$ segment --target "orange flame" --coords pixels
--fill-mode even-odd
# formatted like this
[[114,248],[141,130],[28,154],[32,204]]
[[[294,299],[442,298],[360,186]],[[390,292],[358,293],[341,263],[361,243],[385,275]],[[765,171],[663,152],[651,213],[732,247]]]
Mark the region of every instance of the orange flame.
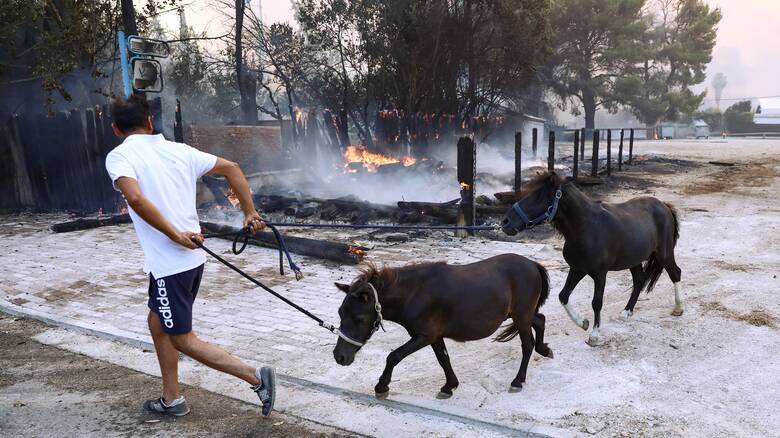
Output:
[[378,167],[389,164],[401,163],[406,167],[413,165],[417,161],[414,157],[408,156],[404,156],[400,158],[396,158],[377,153],[370,152],[364,145],[351,145],[347,147],[344,153],[345,162],[345,168],[351,163],[361,163],[369,172],[376,172]]
[[365,251],[357,247],[353,246],[349,246],[348,250],[349,252],[361,257],[365,255],[366,253]]

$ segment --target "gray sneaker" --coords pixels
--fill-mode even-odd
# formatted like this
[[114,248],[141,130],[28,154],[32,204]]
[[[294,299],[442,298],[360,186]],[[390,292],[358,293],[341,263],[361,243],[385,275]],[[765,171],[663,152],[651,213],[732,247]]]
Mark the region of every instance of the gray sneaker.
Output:
[[258,396],[262,404],[262,416],[269,416],[273,408],[275,400],[275,370],[271,367],[263,367],[257,369],[255,374],[262,384],[251,386],[251,388]]
[[144,410],[151,413],[156,413],[170,415],[178,417],[187,415],[190,411],[183,397],[172,405],[170,406],[166,405],[162,397],[159,398],[145,401],[143,405]]

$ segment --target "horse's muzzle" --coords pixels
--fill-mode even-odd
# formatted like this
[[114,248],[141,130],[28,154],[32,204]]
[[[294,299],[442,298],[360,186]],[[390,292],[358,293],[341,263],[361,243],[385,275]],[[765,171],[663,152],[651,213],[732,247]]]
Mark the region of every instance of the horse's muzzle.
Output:
[[519,230],[519,227],[523,225],[519,220],[514,221],[509,217],[508,213],[501,223],[501,229],[506,235],[513,236],[517,234]]
[[355,347],[344,342],[343,340],[339,339],[333,351],[333,355],[336,363],[343,366],[347,366],[351,365],[354,361],[356,354],[359,349]]

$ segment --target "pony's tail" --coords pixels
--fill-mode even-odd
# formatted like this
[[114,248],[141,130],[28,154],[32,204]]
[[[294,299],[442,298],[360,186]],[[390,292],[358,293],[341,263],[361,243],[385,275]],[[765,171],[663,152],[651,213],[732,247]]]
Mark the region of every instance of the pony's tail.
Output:
[[669,203],[664,203],[669,210],[673,218],[674,228],[674,241],[675,247],[679,238],[679,234],[680,226],[678,213],[676,209],[673,205]]
[[[549,276],[547,270],[540,264],[536,263],[536,265],[540,275],[542,283],[542,288],[535,311],[537,314],[539,309],[545,302],[549,295]],[[505,326],[505,327],[494,339],[495,342],[506,342],[518,336],[519,331],[513,322]]]
[[540,264],[536,263],[542,282],[542,288],[536,309],[537,314],[539,309],[544,304],[549,296],[549,277],[548,272],[545,267]]
[[647,292],[651,292],[663,271],[664,268],[654,253],[653,253],[648,261],[643,264],[644,281],[640,290],[646,290]]

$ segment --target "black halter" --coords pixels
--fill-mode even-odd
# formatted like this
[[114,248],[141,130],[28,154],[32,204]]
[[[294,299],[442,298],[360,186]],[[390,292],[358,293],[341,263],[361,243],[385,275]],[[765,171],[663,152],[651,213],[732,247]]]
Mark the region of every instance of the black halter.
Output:
[[541,223],[548,222],[553,220],[558,210],[560,200],[562,196],[562,189],[558,188],[553,199],[552,203],[544,213],[532,220],[527,215],[520,206],[520,202],[519,201],[512,205],[512,209],[526,226],[527,228],[531,228]]

